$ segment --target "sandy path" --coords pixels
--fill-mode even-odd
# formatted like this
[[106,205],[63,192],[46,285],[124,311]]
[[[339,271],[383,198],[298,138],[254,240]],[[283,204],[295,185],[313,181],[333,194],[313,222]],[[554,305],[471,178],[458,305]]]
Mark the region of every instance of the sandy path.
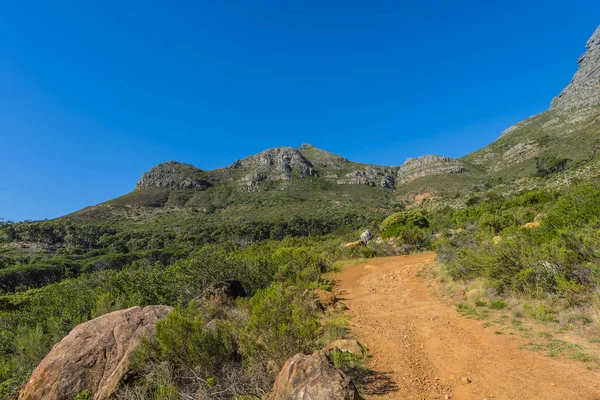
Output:
[[372,378],[364,391],[365,397],[379,399],[600,399],[600,372],[587,370],[582,362],[571,360],[552,359],[539,353],[519,349],[514,338],[494,334],[493,330],[483,328],[481,321],[471,320],[459,315],[452,306],[444,303],[432,295],[424,280],[415,275],[421,268],[435,259],[435,252],[415,255],[373,259],[367,264],[348,267],[335,277],[336,293],[348,306],[353,334],[368,347],[371,356],[368,365]]

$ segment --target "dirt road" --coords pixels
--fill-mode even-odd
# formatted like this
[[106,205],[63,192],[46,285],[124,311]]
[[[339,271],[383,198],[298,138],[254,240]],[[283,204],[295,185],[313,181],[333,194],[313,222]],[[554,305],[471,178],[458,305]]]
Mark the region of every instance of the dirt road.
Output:
[[586,369],[583,363],[573,360],[552,359],[536,352],[518,349],[518,344],[512,336],[495,334],[493,329],[483,329],[481,321],[472,320],[459,315],[453,306],[436,298],[424,280],[416,275],[421,268],[435,259],[434,252],[415,255],[373,259],[368,264],[349,266],[335,277],[335,292],[348,306],[353,334],[368,347],[371,357],[367,364],[369,382],[363,390],[365,397],[377,399],[600,399],[600,372]]

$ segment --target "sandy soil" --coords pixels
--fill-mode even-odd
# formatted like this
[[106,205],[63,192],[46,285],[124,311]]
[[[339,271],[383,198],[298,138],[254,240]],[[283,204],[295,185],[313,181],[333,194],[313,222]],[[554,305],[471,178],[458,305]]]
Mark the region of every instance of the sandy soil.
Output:
[[414,255],[373,259],[367,264],[347,267],[334,278],[336,295],[349,307],[348,313],[353,334],[368,347],[370,356],[366,367],[369,371],[363,393],[366,398],[375,399],[600,399],[600,372],[587,369],[583,363],[575,360],[550,358],[539,353],[519,349],[515,338],[494,334],[493,330],[483,328],[481,321],[468,319],[458,314],[454,307],[433,296],[428,282],[416,275],[423,266],[434,261],[435,252]]

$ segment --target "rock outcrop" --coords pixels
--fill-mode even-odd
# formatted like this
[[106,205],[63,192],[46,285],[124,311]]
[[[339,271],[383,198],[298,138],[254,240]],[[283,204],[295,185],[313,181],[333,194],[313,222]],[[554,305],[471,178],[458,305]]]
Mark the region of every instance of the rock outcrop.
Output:
[[556,97],[552,101],[550,109],[559,110],[565,110],[590,106],[595,106],[600,105],[600,25],[586,44],[586,51],[578,60],[579,67],[572,80],[566,88]]
[[279,147],[269,149],[255,155],[234,162],[230,167],[232,169],[238,169],[247,170],[248,174],[241,179],[242,183],[250,187],[256,186],[258,182],[268,180],[290,180],[294,175],[315,176],[317,175],[312,164],[296,149],[289,147]]
[[136,186],[137,189],[152,187],[180,188],[204,190],[211,186],[210,182],[202,176],[203,171],[191,165],[174,161],[170,161],[164,163],[158,164],[149,171],[144,173]]
[[91,391],[94,400],[108,399],[118,387],[126,375],[133,352],[138,346],[144,334],[153,335],[157,321],[166,316],[172,309],[167,306],[150,306],[146,307],[135,307],[110,313],[79,325],[57,344],[52,349],[35,370],[29,381],[18,394],[18,400],[72,400],[83,390]]
[[368,165],[363,169],[354,171],[350,173],[346,174],[344,178],[337,180],[337,183],[341,185],[344,184],[362,185],[371,186],[378,186],[386,188],[390,188],[394,187],[395,181],[395,170],[390,167],[384,167]]
[[465,173],[469,171],[464,164],[458,160],[438,155],[428,155],[415,158],[409,158],[398,170],[397,181],[402,184],[411,182],[419,178],[436,175],[444,175]]
[[298,354],[287,360],[276,378],[273,391],[265,396],[264,400],[295,400],[299,399],[322,400],[356,400],[361,399],[353,383],[344,373],[336,368],[323,352],[317,352],[311,355]]

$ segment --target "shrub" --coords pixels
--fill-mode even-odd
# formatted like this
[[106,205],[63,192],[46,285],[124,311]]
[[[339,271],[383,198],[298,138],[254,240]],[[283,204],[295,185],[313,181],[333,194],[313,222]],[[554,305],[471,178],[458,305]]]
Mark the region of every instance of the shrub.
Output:
[[204,329],[204,323],[195,308],[195,303],[191,303],[187,308],[174,310],[163,320],[158,322],[156,328],[156,339],[161,358],[178,368],[192,367],[209,377],[224,364],[233,361],[237,358],[237,343],[231,328],[227,322],[217,321],[215,329]]
[[381,224],[381,235],[383,238],[396,237],[402,234],[403,230],[409,228],[429,228],[429,221],[420,212],[409,210],[395,213],[386,218]]
[[257,357],[265,361],[273,360],[280,365],[289,357],[299,352],[305,352],[309,353],[313,351],[318,334],[319,322],[316,312],[299,290],[292,287],[287,287],[281,284],[274,284],[270,287],[257,292],[250,302],[251,308],[251,314],[242,338],[242,351],[245,356],[252,357]]

